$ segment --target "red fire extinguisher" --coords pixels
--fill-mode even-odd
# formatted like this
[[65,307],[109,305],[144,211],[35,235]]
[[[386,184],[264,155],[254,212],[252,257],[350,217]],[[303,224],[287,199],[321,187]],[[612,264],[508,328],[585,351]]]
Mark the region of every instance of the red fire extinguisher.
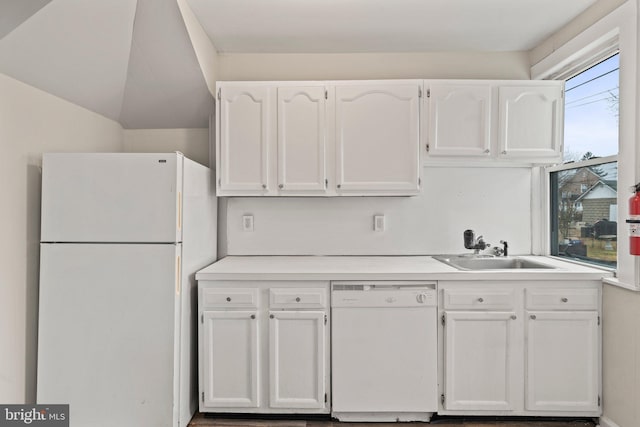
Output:
[[629,200],[629,218],[625,221],[629,224],[630,246],[630,254],[633,255],[640,256],[640,182],[631,188],[635,194]]

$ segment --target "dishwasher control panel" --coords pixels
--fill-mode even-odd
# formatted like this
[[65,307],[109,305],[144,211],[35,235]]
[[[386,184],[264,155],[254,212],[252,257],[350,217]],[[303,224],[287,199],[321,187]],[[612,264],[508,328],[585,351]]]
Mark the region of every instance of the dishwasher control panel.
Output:
[[380,282],[338,282],[332,283],[331,304],[332,307],[431,307],[437,305],[436,284],[431,282],[427,283],[386,282],[382,281]]

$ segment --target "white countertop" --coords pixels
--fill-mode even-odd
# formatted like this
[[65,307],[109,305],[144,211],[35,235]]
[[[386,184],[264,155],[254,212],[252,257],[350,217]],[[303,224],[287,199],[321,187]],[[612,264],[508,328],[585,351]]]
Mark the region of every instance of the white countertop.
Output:
[[526,256],[519,257],[555,266],[557,269],[530,270],[532,269],[469,271],[462,271],[436,260],[429,256],[228,256],[197,272],[196,280],[495,280],[599,280],[605,277],[613,277],[611,272],[560,260],[552,257]]

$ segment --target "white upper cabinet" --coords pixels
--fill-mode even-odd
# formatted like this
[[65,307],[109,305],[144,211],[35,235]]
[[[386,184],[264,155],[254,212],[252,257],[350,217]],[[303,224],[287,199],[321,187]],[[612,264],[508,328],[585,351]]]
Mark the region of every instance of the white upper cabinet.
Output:
[[549,158],[559,161],[562,150],[563,124],[563,90],[560,82],[554,82],[550,85],[503,86],[499,88],[499,117],[500,121],[499,152],[501,157],[510,158]]
[[416,82],[336,85],[335,92],[336,191],[341,194],[400,194],[404,195],[417,194],[419,189],[419,157],[420,115],[419,100],[422,82]]
[[423,116],[423,127],[428,128],[424,142],[430,163],[436,163],[444,159],[469,162],[475,160],[481,161],[512,162],[528,164],[553,164],[561,161],[563,132],[563,81],[510,81],[472,80],[448,81],[426,80],[425,85],[428,95]]
[[491,100],[492,90],[489,84],[463,84],[452,81],[450,82],[434,83],[429,86],[428,110],[429,122],[427,143],[430,156],[488,156],[491,151]]
[[[425,150],[424,159],[432,163],[447,161],[534,164],[558,163],[561,159],[563,130],[563,81],[419,80],[381,80],[377,81],[256,82],[222,82],[218,83],[216,157],[217,196],[410,196],[420,193],[421,150]],[[423,86],[428,96],[421,100]]]
[[325,134],[326,136],[325,87],[281,87],[277,88],[278,148],[278,188],[280,193],[297,192],[320,192],[325,193],[327,188],[327,152]]
[[274,129],[273,117],[274,111],[272,91],[268,87],[254,86],[226,86],[219,89],[219,111],[217,128],[218,134],[218,143],[216,147],[216,167],[218,195],[262,195],[270,190],[270,148],[273,137]]
[[218,86],[217,140],[216,144],[217,188],[219,196],[259,196],[416,195],[419,189],[420,95],[422,80],[402,81],[335,82],[221,82]]

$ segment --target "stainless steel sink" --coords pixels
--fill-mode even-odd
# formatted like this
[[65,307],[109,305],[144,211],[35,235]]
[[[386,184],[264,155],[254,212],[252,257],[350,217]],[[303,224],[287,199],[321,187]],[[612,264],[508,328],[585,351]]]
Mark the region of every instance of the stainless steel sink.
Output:
[[437,260],[461,270],[484,270],[539,269],[555,269],[556,267],[541,263],[516,257],[489,257],[477,256],[455,255],[443,255],[432,257]]

